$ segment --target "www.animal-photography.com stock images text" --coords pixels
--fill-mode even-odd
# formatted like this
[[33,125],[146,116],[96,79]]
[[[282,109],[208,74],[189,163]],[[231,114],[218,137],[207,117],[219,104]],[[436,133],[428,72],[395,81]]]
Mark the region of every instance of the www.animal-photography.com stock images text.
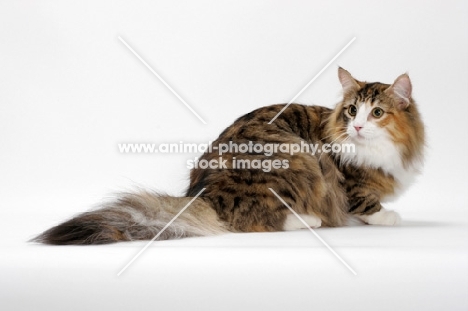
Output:
[[0,310],[468,310],[468,132],[466,128],[468,77],[468,2],[459,0],[437,1],[213,1],[1,1],[0,5],[0,129],[1,272]]

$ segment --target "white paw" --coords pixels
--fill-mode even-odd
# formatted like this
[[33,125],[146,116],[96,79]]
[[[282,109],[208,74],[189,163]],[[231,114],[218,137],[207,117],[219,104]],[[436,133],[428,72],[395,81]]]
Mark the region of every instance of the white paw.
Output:
[[401,218],[399,214],[397,212],[393,211],[389,211],[382,208],[381,210],[373,214],[369,215],[359,215],[358,217],[362,220],[368,224],[373,225],[382,225],[391,226],[400,225],[401,223]]
[[[313,215],[303,214],[299,214],[299,216],[302,220],[302,221],[295,215],[291,213],[287,215],[283,228],[284,231],[290,231],[308,228],[308,227],[313,228],[319,228],[321,225],[322,220],[318,217]],[[303,223],[305,222],[306,224]]]

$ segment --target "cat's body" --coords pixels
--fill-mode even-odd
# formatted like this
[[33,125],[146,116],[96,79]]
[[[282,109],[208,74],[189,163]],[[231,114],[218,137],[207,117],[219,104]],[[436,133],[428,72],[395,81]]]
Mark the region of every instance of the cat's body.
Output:
[[[276,105],[260,108],[241,117],[219,135],[213,144],[215,150],[222,144],[299,144],[317,144],[322,152],[325,144],[333,145],[354,144],[355,152],[338,152],[322,153],[298,152],[294,153],[278,152],[268,156],[263,152],[230,150],[220,155],[216,152],[206,152],[199,160],[216,161],[224,160],[226,167],[211,169],[193,168],[190,175],[190,184],[185,198],[168,197],[145,191],[139,193],[127,194],[97,210],[82,214],[45,232],[34,240],[51,244],[97,244],[128,240],[152,239],[190,200],[204,189],[200,196],[161,234],[160,239],[165,239],[216,234],[227,232],[252,232],[294,230],[304,228],[303,223],[275,196],[274,191],[312,227],[345,225],[351,214],[370,224],[395,225],[401,221],[397,213],[382,208],[381,203],[396,197],[409,186],[421,166],[424,144],[424,128],[415,103],[411,97],[411,84],[407,75],[399,76],[392,85],[377,83],[366,83],[357,81],[346,71],[340,68],[339,75],[344,91],[343,100],[333,110],[325,107],[291,104],[274,121],[270,122],[286,105]],[[236,161],[263,163],[274,159],[285,165],[266,171],[260,168],[232,168]]]

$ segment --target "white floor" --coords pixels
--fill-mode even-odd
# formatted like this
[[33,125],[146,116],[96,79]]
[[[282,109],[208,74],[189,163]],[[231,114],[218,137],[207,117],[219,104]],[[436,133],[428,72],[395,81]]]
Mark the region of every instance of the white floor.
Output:
[[36,217],[24,218],[21,226],[5,220],[0,262],[0,302],[2,310],[278,310],[468,310],[468,275],[467,226],[466,215],[402,215],[406,218],[401,227],[382,227],[360,226],[328,229],[322,228],[315,230],[358,274],[354,275],[309,231],[258,234],[229,234],[224,236],[155,242],[118,277],[117,273],[147,244],[142,242],[86,247],[59,247],[30,244],[24,242],[38,231],[44,217],[37,213]]

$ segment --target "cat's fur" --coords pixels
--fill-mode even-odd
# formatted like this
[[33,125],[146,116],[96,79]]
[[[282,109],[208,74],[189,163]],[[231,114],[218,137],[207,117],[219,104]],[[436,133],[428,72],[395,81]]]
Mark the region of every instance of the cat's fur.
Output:
[[[169,239],[235,232],[261,232],[299,229],[305,227],[271,191],[270,187],[312,227],[327,226],[343,226],[352,214],[370,224],[395,225],[401,221],[397,213],[383,209],[381,202],[396,196],[407,188],[421,167],[424,145],[424,127],[416,105],[411,95],[412,87],[408,74],[400,75],[393,84],[357,82],[346,70],[339,67],[339,78],[343,88],[343,99],[333,110],[325,107],[291,104],[273,123],[269,123],[285,105],[276,105],[260,108],[242,116],[220,134],[212,146],[232,142],[239,144],[248,142],[281,144],[308,143],[355,143],[357,153],[324,153],[313,155],[309,153],[275,153],[271,158],[261,153],[226,153],[222,155],[229,168],[211,169],[193,168],[190,175],[190,184],[185,197],[180,198],[160,195],[147,191],[124,194],[114,202],[106,204],[100,209],[84,213],[48,230],[33,240],[49,244],[96,244],[135,240],[151,239],[195,196],[205,187],[204,192],[160,235],[159,239]],[[272,169],[269,173],[259,169],[233,169],[231,165],[233,158],[251,160],[279,159],[288,161],[289,168]],[[218,159],[219,154],[207,152],[200,158],[207,160]],[[381,109],[382,115],[372,110],[377,107]]]

